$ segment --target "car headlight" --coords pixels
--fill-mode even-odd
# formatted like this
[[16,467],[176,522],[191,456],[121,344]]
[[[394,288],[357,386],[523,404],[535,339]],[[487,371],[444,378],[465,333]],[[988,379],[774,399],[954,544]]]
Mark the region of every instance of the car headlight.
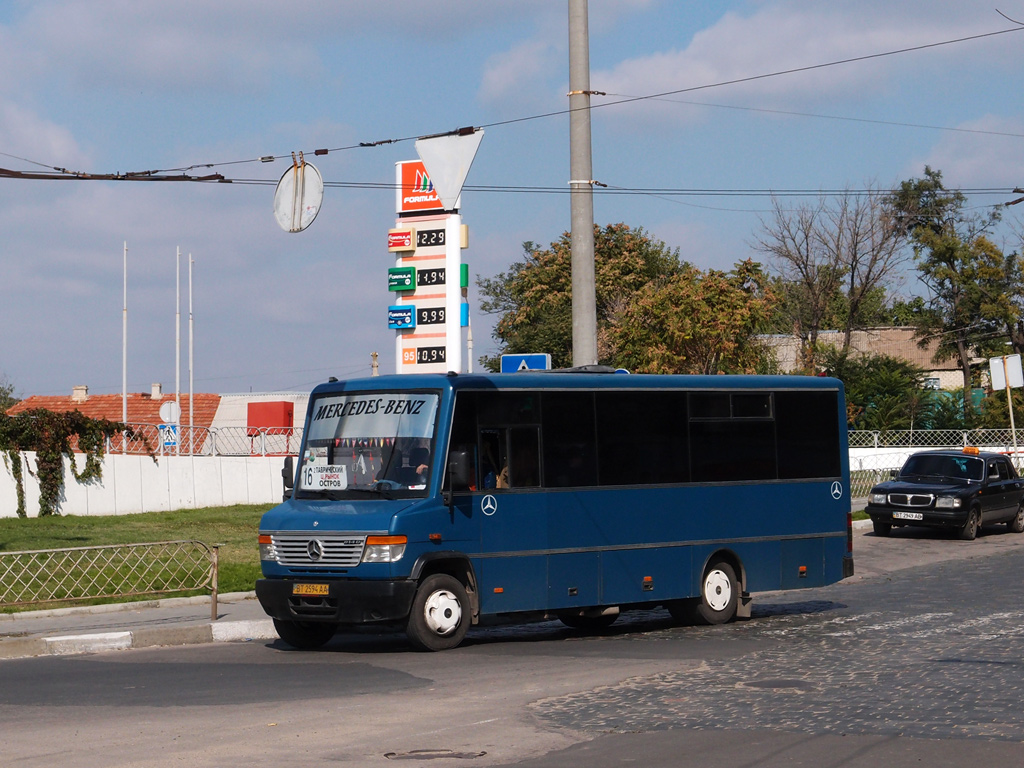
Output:
[[882,505],[886,504],[887,498],[886,494],[882,493],[869,493],[869,503],[873,504]]
[[937,497],[935,505],[936,508],[953,509],[961,507],[962,501],[959,497]]
[[407,540],[407,536],[367,536],[366,545],[363,552],[362,563],[392,563],[401,559],[405,552]]

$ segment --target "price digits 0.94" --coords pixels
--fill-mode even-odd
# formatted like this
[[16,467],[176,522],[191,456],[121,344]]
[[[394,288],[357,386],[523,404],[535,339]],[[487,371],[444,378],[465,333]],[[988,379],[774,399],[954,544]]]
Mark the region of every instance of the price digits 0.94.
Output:
[[416,247],[441,246],[445,245],[445,229],[433,229],[431,230],[418,230],[416,237]]
[[421,347],[417,349],[417,363],[426,363],[445,362],[446,358],[446,348],[443,346],[435,346],[433,347]]

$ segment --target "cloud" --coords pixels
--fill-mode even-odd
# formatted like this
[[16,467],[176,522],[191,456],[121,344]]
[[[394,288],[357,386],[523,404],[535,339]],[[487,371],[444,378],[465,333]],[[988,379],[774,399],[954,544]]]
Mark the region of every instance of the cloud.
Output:
[[[84,169],[90,163],[87,154],[79,146],[72,133],[67,129],[41,117],[33,111],[12,101],[0,99],[0,151],[6,148],[14,148],[29,160],[44,161],[49,158],[59,158],[72,170]],[[15,158],[0,156],[3,167],[10,167]],[[17,163],[18,170],[28,170],[23,163]],[[47,171],[52,169],[38,167],[34,170]]]
[[[1024,158],[1020,155],[1021,138],[1024,134],[1024,119],[989,115],[955,126],[959,129],[990,132],[994,134],[1016,134],[1012,136],[995,135],[981,136],[975,133],[944,132],[941,139],[922,158],[915,158],[905,170],[908,176],[921,176],[925,165],[942,171],[944,182],[951,187],[980,188],[1012,187],[1024,185]],[[985,202],[1006,202],[1000,199]]]
[[524,109],[527,105],[552,104],[553,96],[552,72],[557,73],[557,80],[564,80],[562,70],[565,65],[566,47],[548,39],[539,38],[525,41],[504,52],[492,55],[486,62],[481,78],[479,97],[486,104],[501,106],[503,111]]
[[[878,3],[815,4],[783,2],[758,4],[756,12],[746,15],[730,11],[709,27],[696,33],[685,48],[655,52],[623,61],[613,68],[592,73],[592,87],[619,96],[637,96],[684,91],[666,96],[666,100],[721,102],[763,108],[788,108],[826,102],[840,96],[862,99],[899,89],[894,77],[916,72],[921,66],[934,66],[935,56],[944,56],[944,68],[959,58],[969,57],[971,49],[964,47],[873,59],[795,72],[809,67],[940,42],[998,28],[994,20],[971,15],[934,13],[933,4],[911,3],[872,12],[868,7]],[[635,120],[637,110],[677,121],[693,120],[703,112],[653,102],[613,111]]]

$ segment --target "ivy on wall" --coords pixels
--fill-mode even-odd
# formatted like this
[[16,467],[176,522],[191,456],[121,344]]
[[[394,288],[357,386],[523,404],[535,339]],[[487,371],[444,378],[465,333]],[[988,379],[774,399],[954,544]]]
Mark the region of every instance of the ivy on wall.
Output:
[[[22,460],[22,452],[35,451],[37,459],[35,475],[40,485],[39,516],[59,515],[59,503],[64,484],[64,456],[70,457],[71,472],[79,483],[102,478],[102,460],[107,439],[122,432],[127,440],[135,436],[131,428],[122,423],[86,417],[80,411],[56,412],[40,409],[31,409],[13,416],[0,413],[0,450],[17,486],[17,515],[26,518],[23,466],[32,474],[31,468]],[[84,467],[80,472],[75,459],[75,447],[86,457]]]

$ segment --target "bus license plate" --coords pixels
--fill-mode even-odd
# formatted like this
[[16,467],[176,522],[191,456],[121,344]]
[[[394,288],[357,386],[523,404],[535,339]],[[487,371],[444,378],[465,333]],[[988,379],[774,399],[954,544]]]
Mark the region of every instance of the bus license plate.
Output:
[[329,584],[307,583],[293,583],[292,595],[317,596],[326,596],[329,592]]
[[919,521],[923,520],[923,513],[916,512],[893,511],[893,518],[896,519]]

